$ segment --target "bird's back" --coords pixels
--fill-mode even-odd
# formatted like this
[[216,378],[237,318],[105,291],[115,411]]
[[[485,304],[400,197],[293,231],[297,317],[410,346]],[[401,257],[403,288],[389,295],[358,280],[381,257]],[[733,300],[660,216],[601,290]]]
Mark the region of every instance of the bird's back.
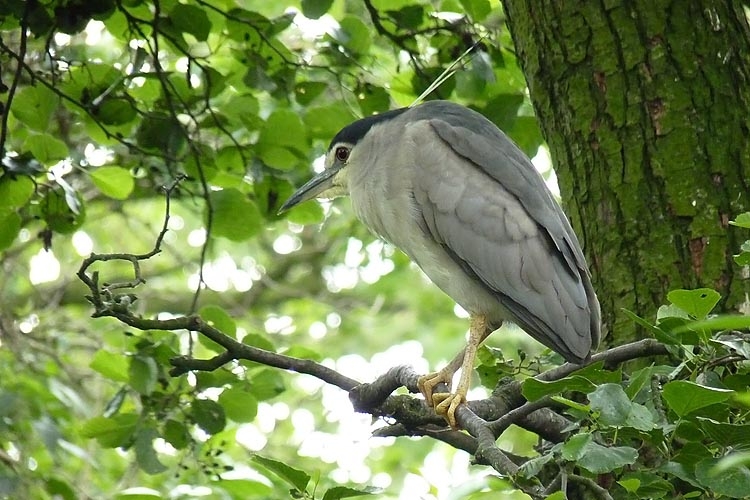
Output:
[[404,112],[387,124],[388,132],[378,135],[379,144],[364,143],[360,153],[363,161],[351,162],[358,168],[351,173],[350,192],[355,210],[367,225],[407,253],[439,287],[471,313],[486,315],[497,327],[503,319],[511,319],[532,336],[573,362],[582,362],[598,344],[600,333],[600,313],[581,248],[564,214],[529,159],[496,127],[484,117],[459,105],[434,100]]

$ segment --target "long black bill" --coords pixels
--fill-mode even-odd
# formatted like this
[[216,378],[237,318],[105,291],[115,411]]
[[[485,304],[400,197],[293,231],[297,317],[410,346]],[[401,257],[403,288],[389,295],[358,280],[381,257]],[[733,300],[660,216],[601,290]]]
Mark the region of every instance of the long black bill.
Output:
[[314,198],[321,193],[332,187],[333,187],[333,179],[336,173],[340,170],[341,166],[335,165],[330,168],[325,170],[318,174],[294,192],[286,202],[278,209],[278,215],[301,203]]

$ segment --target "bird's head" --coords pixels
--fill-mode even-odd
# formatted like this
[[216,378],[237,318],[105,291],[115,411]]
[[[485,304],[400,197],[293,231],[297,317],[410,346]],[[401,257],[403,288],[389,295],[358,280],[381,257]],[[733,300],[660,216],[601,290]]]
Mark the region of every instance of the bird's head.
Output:
[[293,193],[278,211],[281,213],[305,201],[316,198],[333,198],[349,194],[349,171],[348,166],[364,160],[359,154],[359,146],[368,138],[368,134],[376,134],[379,128],[374,126],[384,124],[404,112],[407,108],[401,108],[361,119],[350,124],[339,131],[330,143],[325,156],[324,169]]

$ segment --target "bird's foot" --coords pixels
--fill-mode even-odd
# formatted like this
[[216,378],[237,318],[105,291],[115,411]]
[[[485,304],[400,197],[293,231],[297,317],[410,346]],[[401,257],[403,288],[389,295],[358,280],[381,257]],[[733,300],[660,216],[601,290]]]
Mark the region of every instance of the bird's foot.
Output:
[[445,398],[439,398],[436,402],[435,399],[438,395],[438,394],[433,395],[433,391],[438,384],[443,383],[447,384],[450,389],[453,374],[442,370],[441,371],[428,374],[420,377],[417,381],[417,387],[424,397],[426,402],[430,407],[434,407],[441,402]]
[[464,394],[458,393],[438,393],[433,395],[433,402],[437,402],[435,409],[436,414],[440,415],[445,419],[452,429],[458,429],[458,425],[456,420],[455,413],[458,407],[462,404],[466,402],[466,398]]
[[458,393],[441,392],[437,393],[433,392],[436,386],[441,383],[445,383],[450,387],[454,371],[444,369],[438,372],[425,375],[419,378],[417,382],[418,387],[428,405],[434,408],[436,413],[445,418],[449,425],[453,428],[457,428],[455,416],[455,411],[460,404],[466,401],[465,395]]

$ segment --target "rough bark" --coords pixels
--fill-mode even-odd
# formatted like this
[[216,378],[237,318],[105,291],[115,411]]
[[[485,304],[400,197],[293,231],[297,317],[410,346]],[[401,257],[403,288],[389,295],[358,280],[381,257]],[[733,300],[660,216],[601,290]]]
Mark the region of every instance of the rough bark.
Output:
[[566,210],[584,245],[602,305],[605,330],[610,332],[607,345],[620,344],[640,336],[634,325],[620,312],[623,307],[651,320],[671,289],[709,287],[722,293],[722,310],[738,310],[747,302],[748,281],[732,258],[745,236],[727,222],[750,207],[750,27],[741,3],[734,0],[690,0],[578,1],[504,0],[508,22],[536,111],[552,154]]

